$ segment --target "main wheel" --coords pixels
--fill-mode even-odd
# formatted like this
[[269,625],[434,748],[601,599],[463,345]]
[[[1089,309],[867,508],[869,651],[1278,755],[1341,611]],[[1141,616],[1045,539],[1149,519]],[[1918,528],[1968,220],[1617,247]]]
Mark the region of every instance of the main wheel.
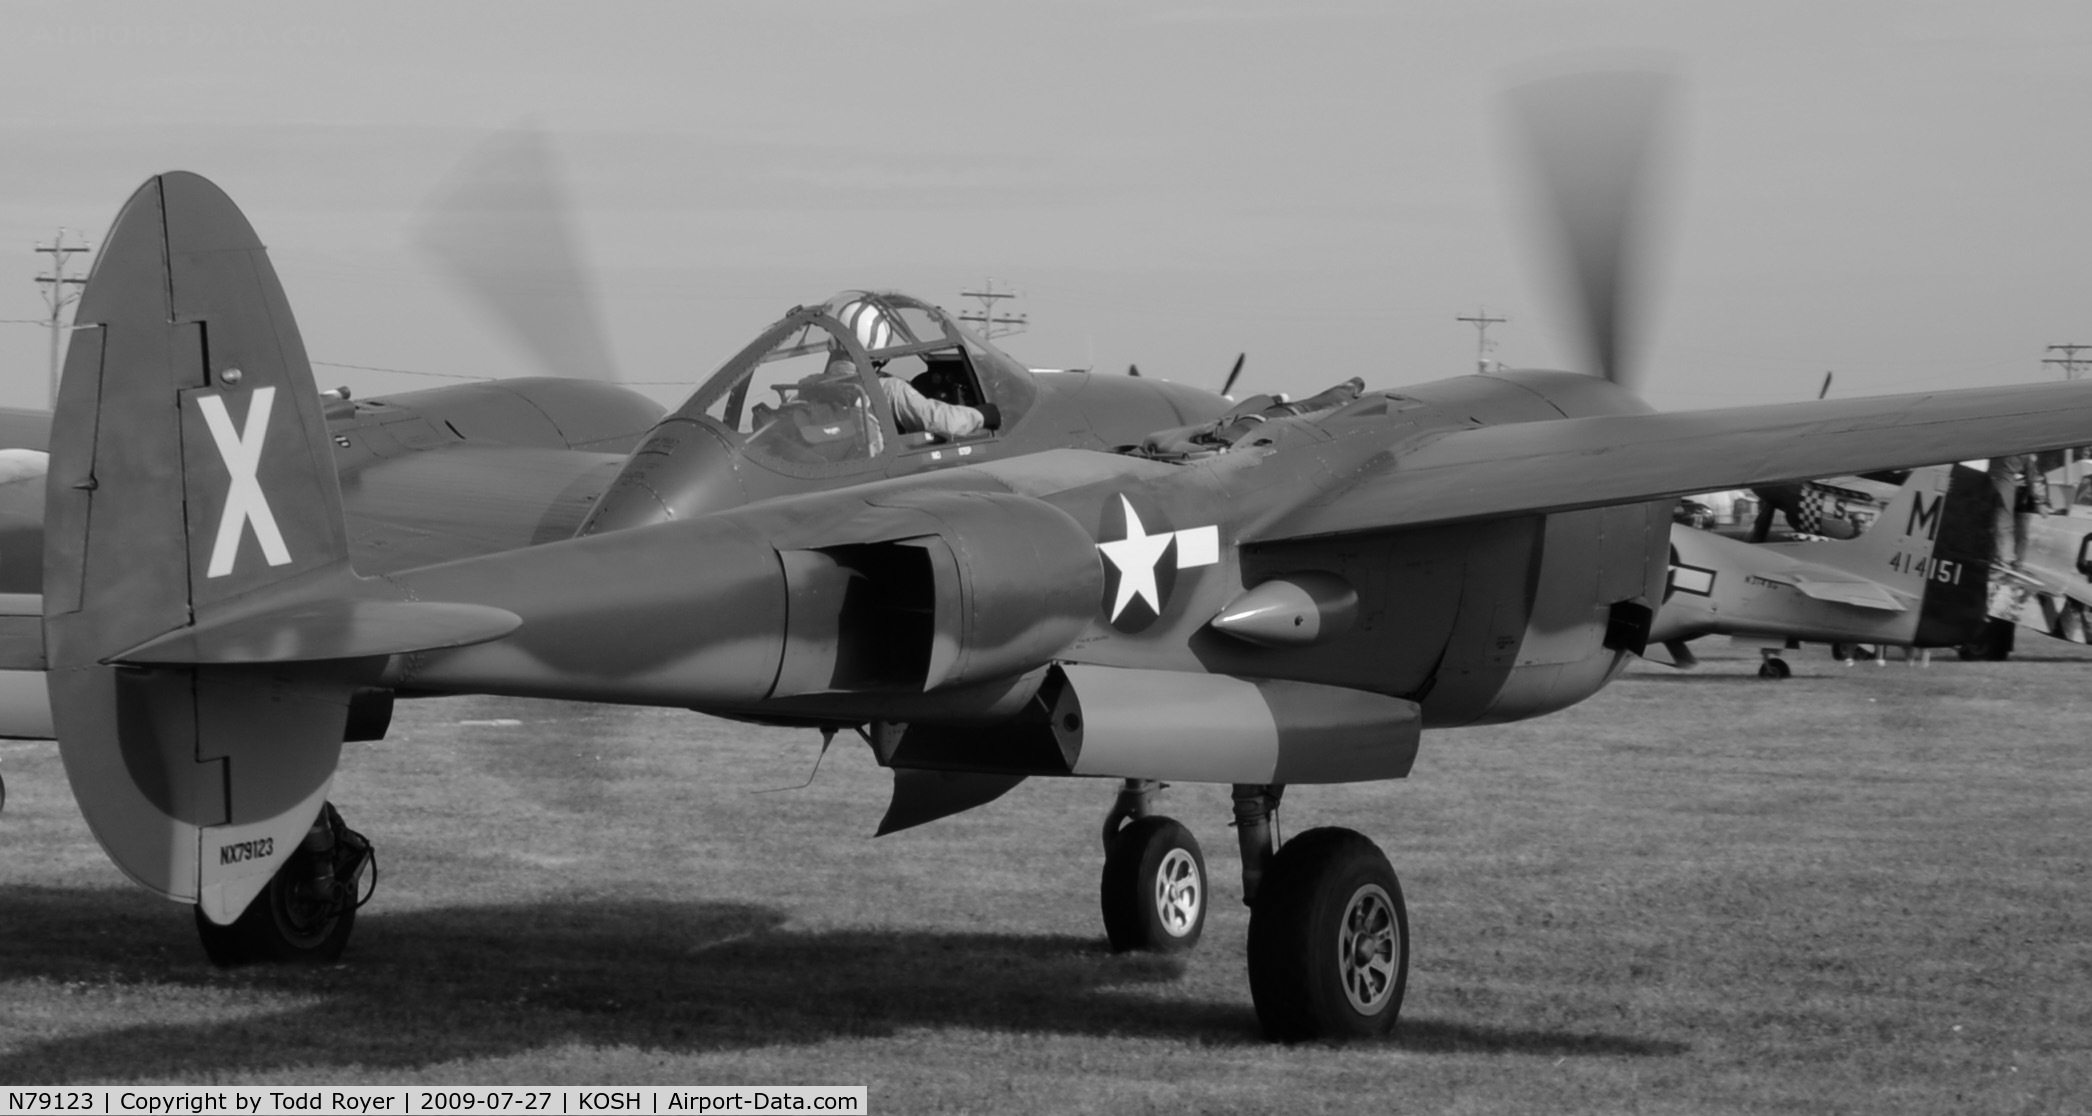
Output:
[[198,907],[195,911],[196,925],[207,957],[217,967],[232,967],[257,962],[329,963],[339,959],[353,930],[357,910],[353,903],[328,903],[303,896],[301,883],[287,881],[288,871],[280,871],[233,924],[221,927],[211,922]]
[[194,917],[207,958],[221,968],[256,962],[329,963],[339,959],[352,932],[360,899],[358,892],[366,868],[374,872],[370,843],[345,825],[331,804],[325,806],[306,842],[284,862],[267,885],[230,926],[217,926],[196,907]]
[[1980,630],[1976,641],[1959,647],[1958,652],[1961,659],[1969,661],[2005,661],[2009,659],[2015,645],[2016,625],[2011,621],[1992,618],[1986,621]]
[[1207,908],[1206,870],[1200,847],[1187,827],[1167,817],[1152,816],[1135,820],[1117,833],[1106,856],[1099,895],[1107,934],[1113,951],[1181,952],[1194,948],[1201,936]]
[[1404,995],[1409,961],[1407,913],[1398,880],[1384,855],[1369,839],[1349,829],[1323,828],[1305,832],[1282,846],[1265,871],[1252,911],[1248,939],[1248,969],[1253,1000],[1266,1037],[1278,1041],[1367,1038],[1385,1035],[1394,1028]]

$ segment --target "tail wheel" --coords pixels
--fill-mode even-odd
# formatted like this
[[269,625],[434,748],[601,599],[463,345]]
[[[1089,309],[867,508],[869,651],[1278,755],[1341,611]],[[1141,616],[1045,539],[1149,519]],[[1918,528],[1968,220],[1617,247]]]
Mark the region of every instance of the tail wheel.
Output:
[[347,827],[330,803],[316,821],[313,831],[233,924],[219,927],[196,908],[195,921],[206,956],[216,967],[231,967],[256,962],[329,963],[339,959],[353,930],[357,911],[367,898],[362,876],[368,867],[375,883],[374,857],[368,840]]
[[1205,862],[1197,841],[1186,827],[1171,818],[1155,816],[1136,820],[1119,831],[1108,850],[1101,879],[1100,898],[1107,935],[1114,951],[1182,952],[1194,948],[1202,935],[1208,896]]
[[1384,855],[1369,839],[1349,829],[1323,828],[1304,833],[1282,846],[1264,874],[1252,911],[1248,939],[1248,967],[1253,1000],[1266,1037],[1279,1041],[1367,1038],[1385,1035],[1394,1028],[1405,992],[1409,961],[1408,920],[1399,882]]
[[1791,676],[1791,667],[1781,658],[1768,658],[1762,663],[1758,673],[1759,677],[1774,680],[1783,680]]

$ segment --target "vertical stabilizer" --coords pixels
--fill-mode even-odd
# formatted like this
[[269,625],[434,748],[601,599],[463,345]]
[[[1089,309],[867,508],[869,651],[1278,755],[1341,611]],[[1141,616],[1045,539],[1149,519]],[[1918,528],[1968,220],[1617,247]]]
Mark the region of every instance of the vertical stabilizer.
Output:
[[323,803],[337,761],[352,683],[339,668],[324,678],[300,675],[295,667],[105,666],[125,651],[211,616],[237,611],[260,590],[295,580],[351,580],[330,443],[304,349],[280,285],[252,227],[223,193],[200,176],[171,172],[148,181],[126,204],[105,240],[81,300],[54,420],[46,495],[45,628],[53,718],[74,794],[99,841],[125,873],[171,898],[196,901],[215,922],[230,922],[296,846]]
[[1788,554],[1870,579],[1921,603],[1914,641],[1917,646],[1945,646],[1969,641],[1984,619],[1989,569],[1995,550],[1993,526],[1997,497],[1984,473],[1958,464],[1914,469],[1864,535],[1850,541],[1800,543],[1781,548]]

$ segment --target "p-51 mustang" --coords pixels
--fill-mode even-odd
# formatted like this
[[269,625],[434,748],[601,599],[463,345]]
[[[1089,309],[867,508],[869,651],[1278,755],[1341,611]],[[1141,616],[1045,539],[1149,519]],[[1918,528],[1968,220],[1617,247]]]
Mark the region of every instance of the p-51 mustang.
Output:
[[1791,641],[1951,648],[1976,639],[1986,622],[1986,598],[1994,549],[1993,522],[1998,499],[1986,474],[1968,467],[1940,465],[1912,471],[1865,532],[1854,540],[1751,544],[1682,525],[1672,527],[1670,574],[1649,640],[1664,645],[1677,666],[1692,666],[1694,659],[1686,642],[1712,633],[1772,641],[1759,674],[1768,678],[1786,678],[1791,671],[1776,649]]
[[[1244,869],[1251,991],[1266,1032],[1278,1038],[1380,1034],[1394,1023],[1408,975],[1407,909],[1387,859],[1360,833],[1317,828],[1279,844],[1272,818],[1285,785],[1394,779],[1408,774],[1424,729],[1521,720],[1588,698],[1644,648],[1669,574],[1670,504],[1685,493],[2075,444],[2092,432],[2092,389],[2077,383],[1659,415],[1606,378],[1544,371],[1461,377],[1394,391],[1337,391],[1296,407],[1163,420],[1147,439],[1021,455],[967,454],[870,480],[902,448],[880,418],[847,393],[821,398],[778,434],[777,475],[865,481],[760,495],[720,482],[687,499],[669,493],[679,454],[745,454],[803,393],[792,389],[758,418],[759,387],[704,388],[625,463],[575,537],[421,565],[404,542],[360,567],[333,437],[282,290],[253,231],[224,195],[194,175],[151,179],[118,216],[85,292],[50,443],[40,659],[47,675],[60,749],[83,814],[111,858],[140,884],[189,904],[213,953],[338,954],[352,927],[361,850],[327,803],[341,744],[372,695],[493,693],[674,706],[769,723],[866,729],[879,761],[897,772],[891,827],[978,805],[1030,775],[1123,779],[1104,896],[1115,942],[1164,946],[1194,938],[1204,912],[1202,864],[1188,831],[1147,814],[1154,779],[1232,784]],[[895,334],[867,339],[821,311],[760,340],[730,370],[809,343],[849,354],[869,398],[874,367],[933,352]]]

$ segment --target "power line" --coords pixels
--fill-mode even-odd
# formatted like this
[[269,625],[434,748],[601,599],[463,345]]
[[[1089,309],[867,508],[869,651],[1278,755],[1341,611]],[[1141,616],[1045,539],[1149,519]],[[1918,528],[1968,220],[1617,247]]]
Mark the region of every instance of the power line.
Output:
[[435,372],[314,360],[310,364],[316,367],[328,367],[408,375],[473,381],[483,381],[497,379],[493,376]]
[[995,290],[995,279],[984,280],[983,291],[961,291],[962,297],[978,299],[982,305],[981,311],[961,313],[958,320],[979,325],[983,339],[990,340],[997,336],[1021,332],[1028,324],[1028,314],[996,315],[993,304],[999,300],[1018,297],[1015,292]]
[[1475,316],[1456,316],[1455,320],[1475,324],[1478,333],[1477,356],[1477,373],[1487,373],[1489,364],[1486,355],[1494,346],[1487,340],[1487,332],[1489,325],[1506,323],[1508,319],[1503,317],[1492,317],[1487,314],[1486,307],[1481,307]]
[[2061,366],[2066,380],[2078,380],[2085,368],[2092,368],[2092,357],[2080,358],[2077,353],[2092,348],[2092,344],[2057,344],[2047,346],[2047,352],[2061,352],[2065,355],[2060,358],[2044,358],[2042,363]]
[[92,251],[85,243],[74,245],[66,244],[67,230],[60,226],[52,244],[35,246],[35,252],[51,255],[50,274],[37,276],[37,283],[43,287],[43,294],[49,308],[47,326],[50,332],[49,379],[49,403],[54,409],[58,393],[64,335],[67,331],[64,320],[65,308],[76,302],[86,279],[66,276],[66,269],[72,255]]

